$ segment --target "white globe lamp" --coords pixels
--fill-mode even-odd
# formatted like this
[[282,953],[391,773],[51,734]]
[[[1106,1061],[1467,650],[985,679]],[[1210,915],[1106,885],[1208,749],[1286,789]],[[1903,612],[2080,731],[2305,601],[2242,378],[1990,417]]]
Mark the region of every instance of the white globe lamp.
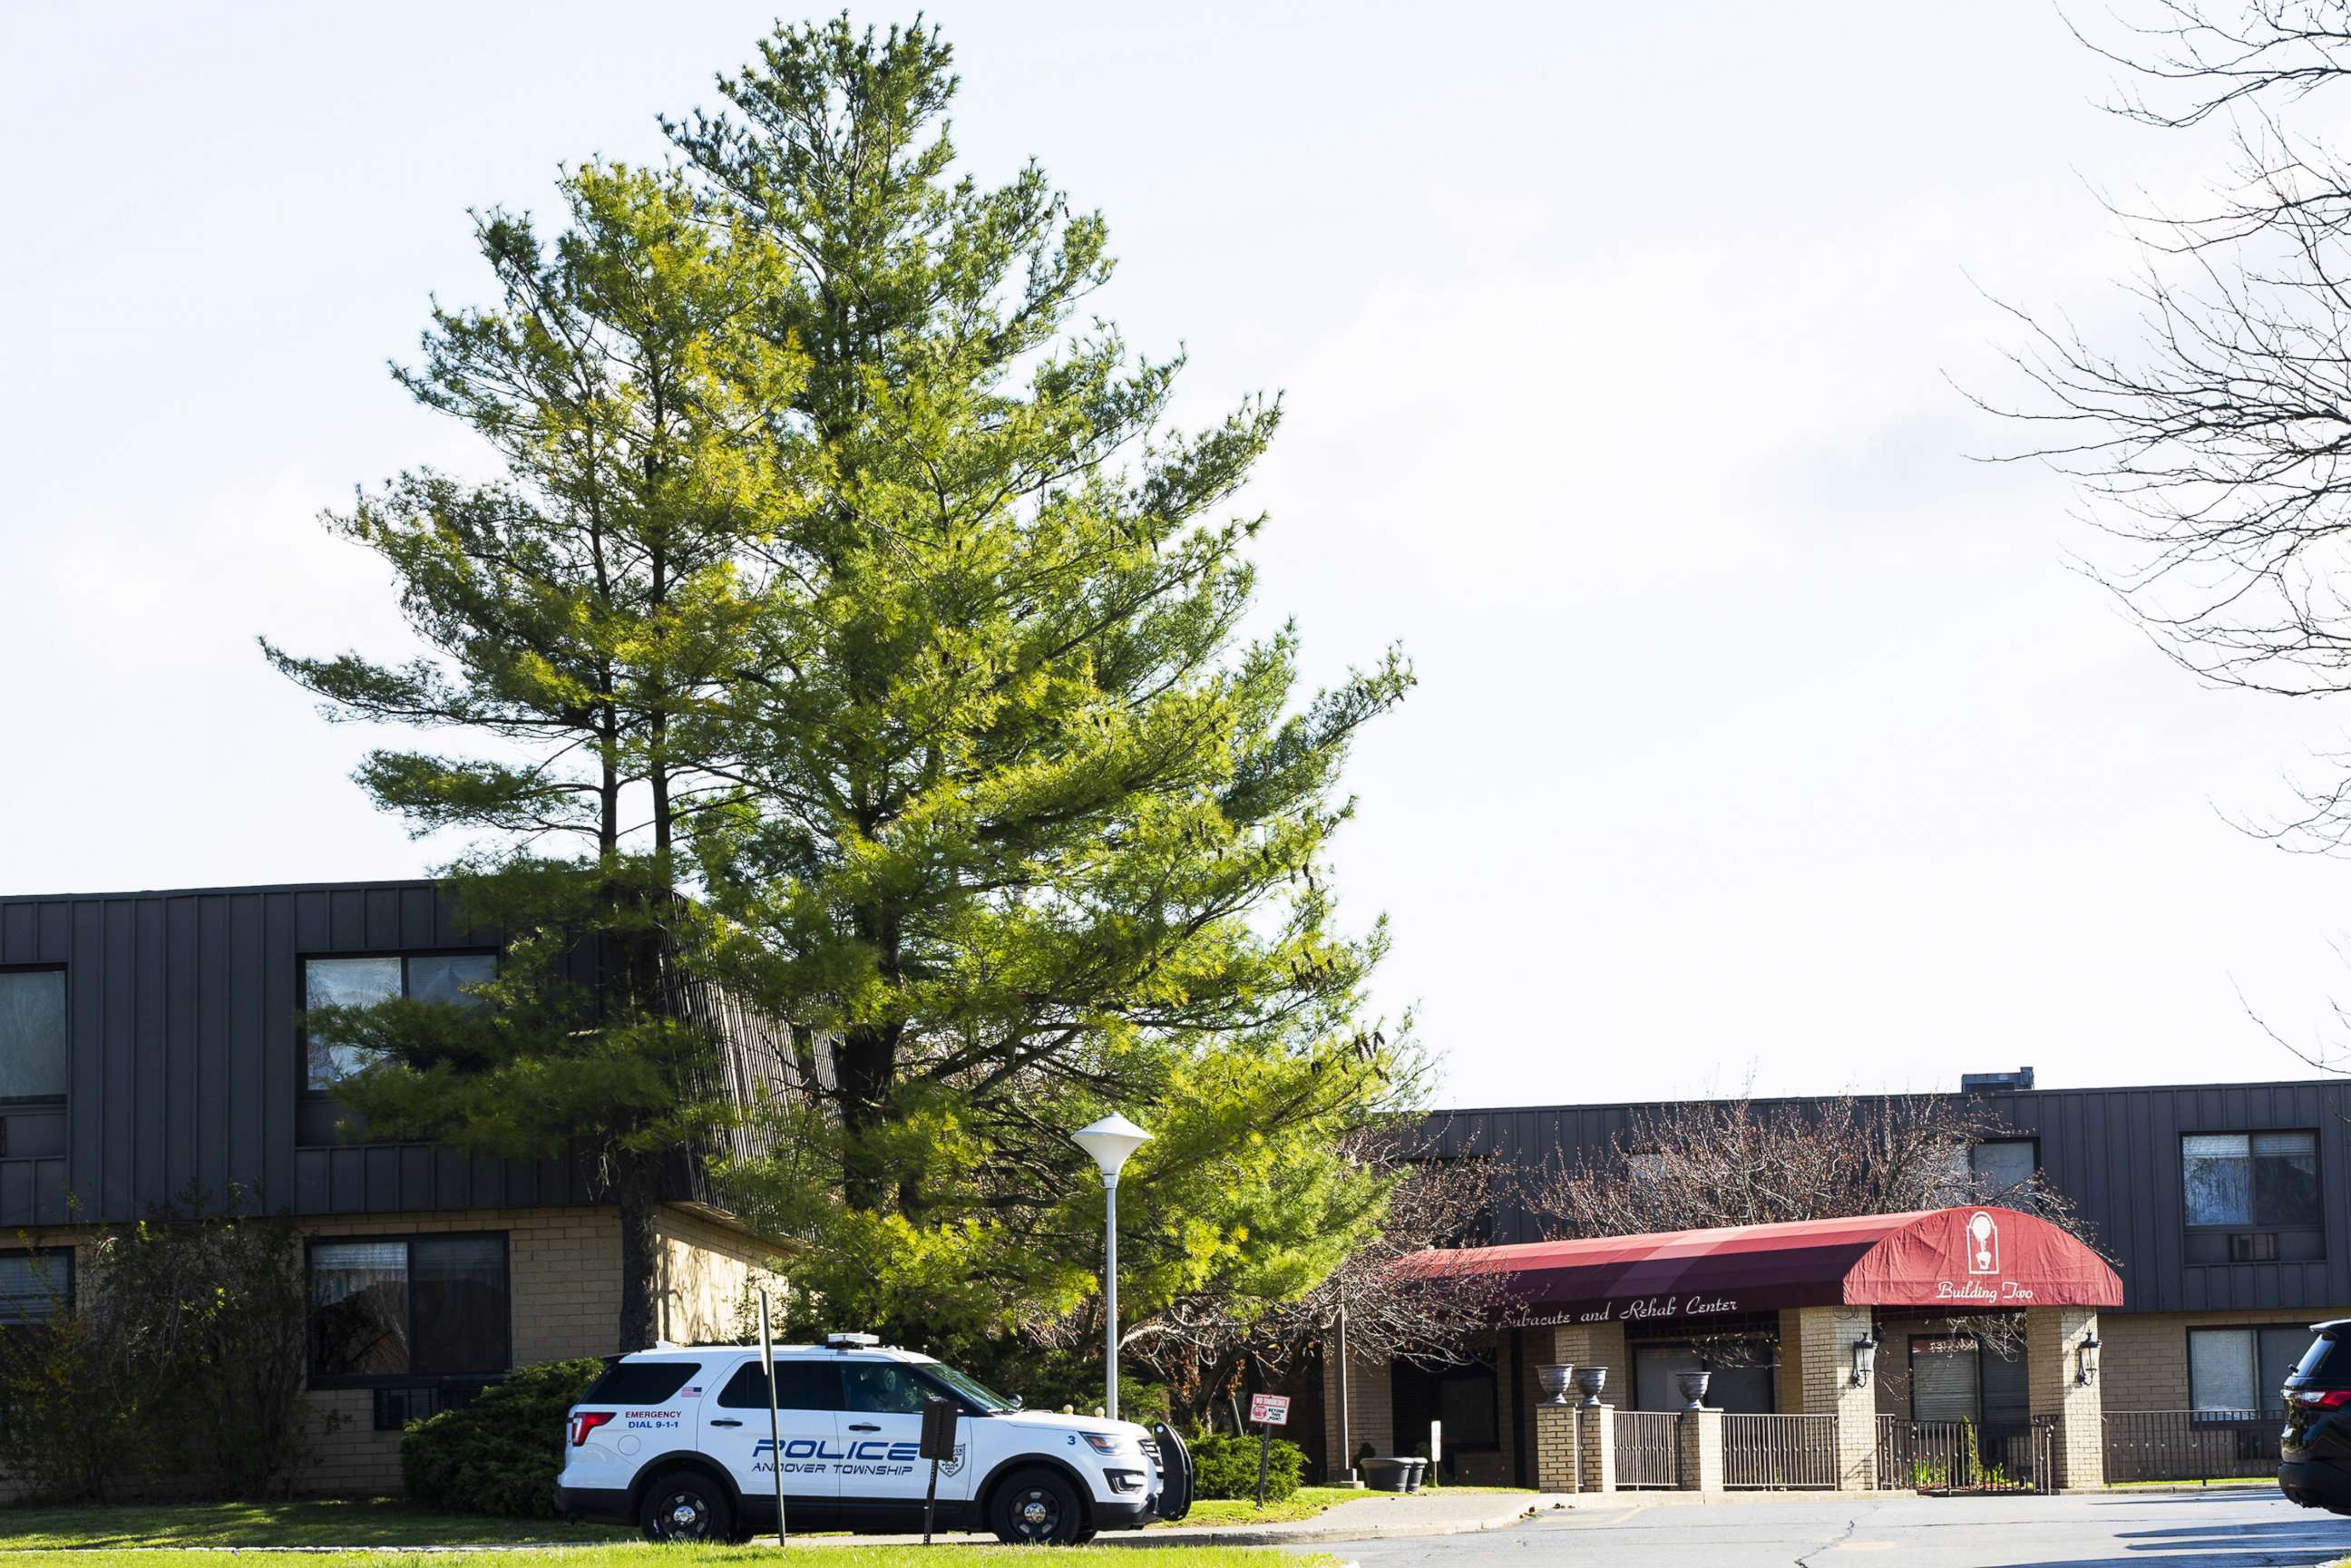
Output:
[[1118,1362],[1119,1327],[1117,1285],[1116,1195],[1119,1176],[1126,1160],[1153,1135],[1123,1115],[1114,1113],[1072,1133],[1072,1138],[1093,1157],[1101,1172],[1106,1191],[1105,1301],[1106,1323],[1106,1396],[1103,1413],[1111,1419],[1118,1418]]

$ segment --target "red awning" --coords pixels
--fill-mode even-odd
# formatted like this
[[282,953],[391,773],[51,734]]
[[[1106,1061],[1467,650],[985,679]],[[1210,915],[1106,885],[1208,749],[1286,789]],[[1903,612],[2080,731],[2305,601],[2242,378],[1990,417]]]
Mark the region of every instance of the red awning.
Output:
[[1700,1328],[1708,1319],[1792,1306],[1847,1304],[1916,1307],[1955,1312],[2009,1311],[2043,1305],[2121,1306],[2122,1284],[2113,1270],[2083,1242],[2043,1219],[2003,1207],[1973,1207],[1426,1252],[1411,1261],[1433,1272],[1491,1272],[1508,1275],[1510,1294],[1534,1322],[1678,1320]]

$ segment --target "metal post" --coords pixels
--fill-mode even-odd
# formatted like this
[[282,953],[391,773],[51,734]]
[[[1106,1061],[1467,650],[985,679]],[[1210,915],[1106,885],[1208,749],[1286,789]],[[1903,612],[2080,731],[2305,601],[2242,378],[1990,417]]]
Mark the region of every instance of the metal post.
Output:
[[1347,1344],[1347,1313],[1343,1296],[1336,1321],[1336,1331],[1338,1454],[1332,1457],[1331,1469],[1343,1485],[1355,1479],[1353,1458],[1351,1447],[1349,1396],[1349,1359]]
[[1119,1339],[1116,1180],[1114,1175],[1106,1180],[1106,1386],[1105,1416],[1115,1421],[1119,1415],[1119,1388],[1118,1358]]
[[758,1291],[761,1312],[760,1333],[761,1357],[766,1378],[770,1425],[770,1459],[777,1514],[777,1536],[779,1548],[787,1545],[787,1530],[781,1464],[783,1454],[780,1444],[778,1389],[773,1352],[769,1298],[767,1289]]

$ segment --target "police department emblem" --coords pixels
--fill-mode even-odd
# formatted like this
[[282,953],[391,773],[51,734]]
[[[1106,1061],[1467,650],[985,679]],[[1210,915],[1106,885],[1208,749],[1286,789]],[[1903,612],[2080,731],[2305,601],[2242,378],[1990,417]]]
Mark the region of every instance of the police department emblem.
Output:
[[943,1476],[953,1477],[958,1475],[966,1463],[967,1447],[963,1444],[956,1444],[950,1458],[940,1462],[940,1472]]

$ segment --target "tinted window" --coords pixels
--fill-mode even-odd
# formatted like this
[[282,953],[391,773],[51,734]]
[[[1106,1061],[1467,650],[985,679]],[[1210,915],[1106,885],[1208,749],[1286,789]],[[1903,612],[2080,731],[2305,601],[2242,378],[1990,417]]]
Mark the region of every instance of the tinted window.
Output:
[[2267,1133],[2188,1135],[2182,1139],[2182,1175],[2189,1225],[2308,1228],[2321,1223],[2315,1136],[2306,1132]]
[[1993,1197],[2030,1182],[2037,1167],[2037,1146],[2032,1139],[1990,1141],[1978,1144],[1970,1151],[1971,1169],[1982,1181],[1985,1191]]
[[[784,1360],[777,1362],[778,1409],[829,1411],[840,1408],[837,1364],[827,1361]],[[768,1404],[765,1375],[757,1360],[745,1363],[731,1378],[720,1396],[719,1404],[729,1407],[767,1408]]]
[[319,1243],[309,1252],[310,1275],[312,1371],[325,1375],[394,1375],[408,1371],[407,1248],[403,1241]]
[[0,972],[0,1099],[61,1098],[67,1092],[66,983],[63,969]]
[[368,1376],[496,1373],[507,1369],[508,1287],[504,1238],[493,1234],[314,1243],[309,1249],[312,1371],[321,1375]]
[[2296,1359],[2310,1360],[2304,1330],[2294,1326],[2196,1329],[2189,1333],[2190,1397],[2195,1410],[2217,1416],[2274,1416],[2283,1410],[2283,1387],[2287,1376],[2296,1371]]
[[2319,1335],[2313,1340],[2295,1366],[2293,1376],[2301,1384],[2314,1384],[2319,1386],[2332,1386],[2332,1382],[2322,1380],[2321,1372],[2335,1342],[2330,1335]]
[[416,1000],[463,1006],[483,1006],[486,999],[469,989],[496,979],[497,960],[492,954],[419,956],[408,960],[407,995]]
[[[486,1005],[488,999],[468,989],[496,978],[498,960],[494,953],[321,958],[303,960],[304,1008],[332,1006],[363,1008],[402,997],[420,1001],[465,1007]],[[367,1046],[331,1042],[306,1036],[306,1087],[314,1092],[329,1091],[339,1081],[371,1065],[378,1054]]]
[[667,1400],[687,1383],[689,1376],[699,1372],[700,1364],[676,1361],[622,1362],[613,1364],[580,1397],[582,1404],[640,1405],[653,1404]]
[[852,1413],[921,1414],[927,1401],[942,1393],[902,1364],[851,1361],[841,1364],[843,1396],[841,1408]]
[[416,1240],[411,1244],[413,1370],[421,1374],[486,1373],[505,1370],[507,1316],[505,1242],[498,1236],[460,1236]]
[[0,1328],[47,1322],[71,1302],[71,1254],[68,1250],[0,1254]]

